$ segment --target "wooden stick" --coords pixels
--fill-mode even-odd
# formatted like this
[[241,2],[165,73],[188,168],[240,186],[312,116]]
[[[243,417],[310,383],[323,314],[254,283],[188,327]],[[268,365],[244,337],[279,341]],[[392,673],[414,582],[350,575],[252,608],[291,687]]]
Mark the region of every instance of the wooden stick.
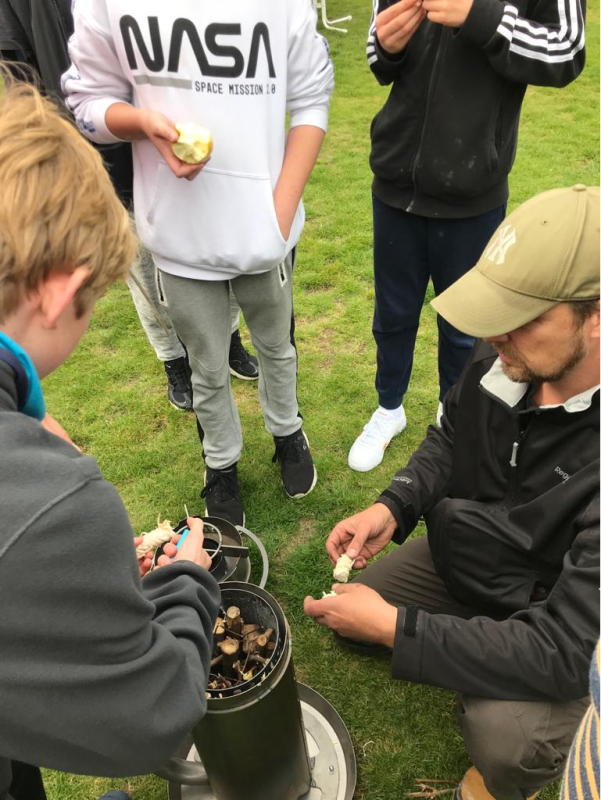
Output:
[[266,648],[268,640],[266,636],[263,634],[256,639],[255,644],[255,648],[254,652],[258,655],[264,657],[266,652]]
[[256,648],[256,642],[263,634],[258,630],[250,633],[244,636],[243,641],[243,651],[246,653],[251,653],[255,652]]
[[248,660],[249,661],[253,663],[255,663],[263,665],[267,664],[269,662],[269,658],[266,658],[261,656],[257,654],[252,654],[254,655],[249,655]]
[[223,655],[222,667],[223,675],[229,678],[232,678],[236,676],[236,672],[234,668],[234,663],[238,660],[239,646],[239,642],[234,639],[227,638],[223,641],[218,643],[218,647]]
[[235,606],[230,606],[226,611],[225,624],[226,628],[234,633],[241,634],[243,621],[240,615],[240,609]]
[[241,632],[243,636],[246,636],[256,631],[259,631],[259,625],[255,624],[244,624],[242,627]]

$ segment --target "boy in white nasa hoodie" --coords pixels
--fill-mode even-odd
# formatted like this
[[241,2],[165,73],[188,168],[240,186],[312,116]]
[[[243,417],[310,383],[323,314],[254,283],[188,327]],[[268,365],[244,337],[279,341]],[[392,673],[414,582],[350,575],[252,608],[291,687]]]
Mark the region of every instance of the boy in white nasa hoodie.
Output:
[[[242,447],[240,422],[230,389],[228,353],[230,335],[229,284],[243,312],[260,362],[259,394],[267,429],[273,435],[284,487],[290,497],[301,497],[312,491],[317,479],[296,399],[296,351],[290,340],[293,260],[304,221],[302,192],[316,160],[326,129],[334,73],[324,38],[316,33],[316,16],[310,0],[213,0],[201,4],[192,0],[77,0],[74,12],[75,32],[69,47],[73,64],[62,80],[66,99],[83,134],[99,143],[133,140],[136,223],[139,236],[152,253],[156,264],[159,295],[190,357],[194,401],[207,467],[203,492],[209,513],[243,525],[244,517],[236,470]],[[173,123],[201,124],[212,132],[215,149],[206,166],[184,164],[173,155],[170,144],[179,138]],[[286,112],[290,113],[290,130],[286,137]]]

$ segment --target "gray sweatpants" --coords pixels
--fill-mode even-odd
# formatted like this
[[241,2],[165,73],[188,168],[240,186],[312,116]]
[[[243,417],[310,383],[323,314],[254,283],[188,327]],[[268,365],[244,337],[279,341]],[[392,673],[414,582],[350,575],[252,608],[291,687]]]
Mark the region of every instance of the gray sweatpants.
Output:
[[[155,351],[157,358],[161,361],[173,360],[184,356],[185,352],[169,318],[160,304],[157,291],[156,270],[151,254],[143,245],[140,250],[138,261],[132,267],[127,282],[140,322],[145,332],[149,342]],[[230,292],[230,304],[231,334],[239,328],[240,310],[233,293]],[[147,298],[131,277],[132,273],[142,286]],[[160,324],[158,317],[162,320],[164,327]]]
[[[464,695],[457,695],[457,716],[468,754],[483,777],[488,790],[496,800],[523,800],[537,790],[561,776],[570,746],[579,723],[589,704],[589,698],[563,702],[502,701]],[[395,606],[414,604],[431,614],[448,614],[468,619],[481,613],[477,609],[462,604],[453,598],[435,570],[426,536],[408,541],[363,571],[355,580],[374,589]]]
[[230,281],[204,281],[178,277],[157,270],[159,301],[169,316],[177,334],[187,348],[191,370],[195,413],[204,432],[204,450],[207,465],[214,469],[227,468],[238,461],[242,450],[242,435],[239,417],[231,391],[228,359],[231,330],[230,319],[230,288],[244,315],[259,362],[259,397],[267,430],[274,436],[287,436],[298,430],[302,424],[296,397],[296,351],[290,340],[293,253],[283,263],[269,272],[256,275],[242,275]]

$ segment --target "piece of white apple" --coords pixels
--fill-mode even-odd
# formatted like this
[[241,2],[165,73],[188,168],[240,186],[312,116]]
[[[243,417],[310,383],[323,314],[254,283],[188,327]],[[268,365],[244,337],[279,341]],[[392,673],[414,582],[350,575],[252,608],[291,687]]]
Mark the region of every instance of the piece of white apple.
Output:
[[186,163],[191,164],[198,164],[206,162],[211,155],[213,148],[213,140],[210,131],[206,128],[193,123],[176,123],[175,127],[179,135],[179,139],[171,145],[173,151],[177,158]]

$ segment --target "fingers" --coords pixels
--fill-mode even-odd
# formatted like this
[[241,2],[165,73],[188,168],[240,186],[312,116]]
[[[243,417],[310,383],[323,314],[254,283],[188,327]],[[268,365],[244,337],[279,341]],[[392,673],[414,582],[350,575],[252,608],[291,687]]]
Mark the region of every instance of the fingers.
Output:
[[156,566],[155,568],[160,567],[166,566],[172,563],[170,556],[162,555],[157,559]]
[[331,589],[338,595],[342,595],[352,593],[363,588],[362,584],[355,584],[352,583],[348,584],[334,584]]
[[400,0],[400,2],[396,2],[391,5],[378,14],[377,19],[381,21],[383,24],[387,24],[401,17],[409,10],[420,4],[420,0]]
[[191,532],[200,537],[200,543],[204,542],[204,524],[203,520],[196,517],[187,517],[187,524]]
[[156,115],[152,122],[152,135],[171,143],[177,142],[179,138],[179,134],[175,128],[174,124],[172,122],[162,115]]
[[303,602],[303,607],[304,613],[309,616],[316,617],[318,613],[318,608],[317,603],[320,602],[316,600],[311,596],[306,596]]
[[395,18],[392,22],[377,29],[378,38],[384,49],[390,52],[400,52],[406,45],[408,41],[415,32],[427,14],[419,4],[410,10],[407,14],[402,17]]
[[172,542],[167,542],[163,547],[163,553],[172,559],[177,553],[177,549],[176,544]]
[[338,530],[340,523],[332,531],[326,543],[326,550],[333,566],[335,566],[339,557],[344,554],[345,550],[342,544]]
[[186,180],[191,181],[195,180],[198,176],[204,167],[204,164],[202,164],[193,171],[188,175],[185,176]]
[[[356,558],[357,554],[351,555],[348,551],[348,543],[353,541],[357,536],[356,524],[353,516],[340,522],[333,528],[326,543],[326,550],[329,556],[331,562],[334,566],[339,558],[346,553],[352,558]],[[362,545],[358,548],[357,553],[361,550]],[[367,534],[364,538],[367,539]]]
[[369,537],[369,530],[362,529],[361,531],[357,531],[346,551],[349,558],[356,560],[363,549],[367,540]]
[[184,178],[192,180],[196,177],[202,169],[203,165],[193,164],[187,164],[176,157],[172,152],[169,145],[162,153],[168,166],[175,175],[179,178]]

